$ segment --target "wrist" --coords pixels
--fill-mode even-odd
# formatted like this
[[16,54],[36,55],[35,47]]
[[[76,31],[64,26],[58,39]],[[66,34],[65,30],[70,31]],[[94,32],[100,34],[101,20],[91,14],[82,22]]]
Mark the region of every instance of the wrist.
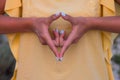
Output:
[[[20,32],[31,32],[32,31],[32,27],[31,24],[32,20],[29,18],[10,18],[9,23],[12,23],[10,25],[13,26],[17,26],[17,31]],[[8,26],[9,26],[9,25],[8,25]]]
[[86,20],[89,31],[90,30],[96,29],[96,18],[92,17],[87,17]]
[[33,25],[34,27],[33,23],[35,19],[36,18],[25,18],[24,20],[26,28],[25,26],[25,28],[29,31],[34,31],[34,29]]

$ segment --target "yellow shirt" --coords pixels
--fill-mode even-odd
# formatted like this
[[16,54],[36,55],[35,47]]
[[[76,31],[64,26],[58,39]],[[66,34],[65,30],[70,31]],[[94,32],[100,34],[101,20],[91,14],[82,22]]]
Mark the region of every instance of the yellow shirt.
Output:
[[[110,60],[111,58],[111,43],[112,45],[111,33],[99,31],[93,30],[95,31],[90,31],[85,34],[79,41],[77,44],[75,44],[71,45],[69,49],[67,50],[65,54],[64,59],[62,62],[56,62],[55,57],[52,52],[48,47],[49,46],[41,45],[36,35],[32,33],[22,33],[12,34],[8,35],[8,37],[11,49],[17,61],[17,65],[15,75],[17,72],[17,75],[13,77],[13,80],[114,80],[112,72]],[[62,11],[73,16],[93,16],[97,17],[104,16],[111,16],[115,14],[114,5],[114,0],[62,0],[22,0],[22,4],[20,0],[6,0],[6,5],[5,9],[6,13],[10,15],[11,16],[18,17],[22,15],[22,17],[34,17],[32,16],[41,17],[45,17],[55,13],[59,11]],[[63,29],[68,32],[67,33],[68,35],[71,30],[71,24],[68,22],[60,18],[53,23],[51,24],[50,29],[52,29],[58,27],[59,29]],[[21,5],[22,7],[22,12],[21,11]]]

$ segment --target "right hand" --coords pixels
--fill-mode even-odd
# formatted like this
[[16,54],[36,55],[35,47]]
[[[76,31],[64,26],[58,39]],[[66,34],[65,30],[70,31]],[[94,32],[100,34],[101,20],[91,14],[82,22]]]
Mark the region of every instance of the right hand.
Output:
[[32,27],[33,33],[34,31],[37,35],[40,41],[43,45],[48,45],[55,55],[57,57],[59,57],[59,53],[56,46],[58,45],[56,41],[57,38],[54,40],[53,41],[49,33],[48,29],[50,25],[52,22],[60,17],[60,15],[55,15],[55,14],[49,17],[37,18],[32,18]]

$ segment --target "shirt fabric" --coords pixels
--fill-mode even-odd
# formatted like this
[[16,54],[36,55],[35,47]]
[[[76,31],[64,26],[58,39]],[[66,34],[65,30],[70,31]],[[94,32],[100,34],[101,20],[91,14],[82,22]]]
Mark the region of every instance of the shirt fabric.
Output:
[[[40,43],[38,38],[37,38],[36,34],[32,33],[20,33],[6,35],[8,36],[10,46],[15,58],[16,58],[17,62],[15,73],[15,74],[12,80],[114,80],[112,72],[111,64],[110,60],[112,55],[111,53],[111,49],[112,41],[111,34],[112,33],[95,30],[94,30],[86,32],[83,37],[79,40],[77,44],[72,44],[69,48],[65,53],[64,58],[62,62],[57,62],[53,53],[49,48],[49,47]],[[114,0],[21,0],[6,0],[6,3],[5,10],[8,15],[14,17],[46,17],[51,15],[59,11],[62,11],[70,15],[75,17],[80,16],[95,17],[112,16],[116,13],[115,12]],[[66,31],[68,36],[70,32],[72,27],[70,23],[60,18],[52,23],[50,26],[50,31],[56,27],[61,30],[62,29]]]

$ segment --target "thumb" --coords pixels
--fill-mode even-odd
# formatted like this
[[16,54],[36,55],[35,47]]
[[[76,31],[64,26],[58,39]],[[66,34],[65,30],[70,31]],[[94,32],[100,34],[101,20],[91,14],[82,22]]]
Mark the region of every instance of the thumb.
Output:
[[51,23],[60,17],[60,13],[55,13],[57,14],[54,14],[49,17],[48,18],[48,22]]
[[61,12],[61,14],[62,18],[72,23],[73,21],[73,17],[64,13],[65,12]]

